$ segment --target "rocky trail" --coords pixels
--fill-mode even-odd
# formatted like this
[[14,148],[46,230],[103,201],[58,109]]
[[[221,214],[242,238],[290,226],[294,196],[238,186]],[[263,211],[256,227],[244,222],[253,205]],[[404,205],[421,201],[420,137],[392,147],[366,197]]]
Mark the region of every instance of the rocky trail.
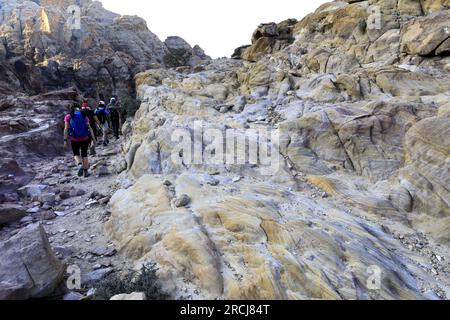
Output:
[[[27,213],[19,222],[10,224],[0,230],[0,241],[5,241],[13,237],[28,225],[41,224],[46,232],[52,249],[65,266],[75,266],[79,268],[82,276],[81,283],[84,289],[79,291],[86,293],[91,285],[100,280],[112,272],[119,272],[127,263],[117,256],[117,251],[104,231],[103,224],[109,218],[108,204],[112,195],[116,190],[117,169],[113,164],[120,162],[120,142],[113,141],[108,147],[98,146],[96,156],[91,158],[91,176],[87,178],[78,178],[71,154],[66,156],[34,163],[28,169],[37,174],[27,187],[21,191],[24,197],[18,204],[21,212]],[[77,293],[64,291],[64,284],[55,294],[54,298],[60,299],[64,294],[69,294],[64,298],[71,299],[81,299],[82,295]],[[65,274],[66,278],[71,275]]]

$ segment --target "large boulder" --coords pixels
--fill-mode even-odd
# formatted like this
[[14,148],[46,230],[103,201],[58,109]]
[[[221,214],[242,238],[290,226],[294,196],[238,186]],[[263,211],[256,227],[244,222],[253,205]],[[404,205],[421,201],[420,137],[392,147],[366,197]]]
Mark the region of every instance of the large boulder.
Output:
[[26,214],[26,209],[23,207],[18,205],[12,204],[0,204],[0,225],[5,224],[6,224],[18,221],[23,218]]
[[237,49],[233,55],[233,58],[241,58],[250,61],[256,61],[267,54],[274,53],[283,49],[294,42],[293,33],[294,26],[298,21],[294,19],[289,19],[278,24],[274,23],[267,23],[259,25],[257,29],[254,32],[252,38],[252,45],[244,48],[242,47]]
[[172,67],[189,66],[194,66],[201,63],[212,59],[207,56],[203,50],[197,44],[194,48],[182,38],[177,36],[171,36],[166,39],[164,43],[170,52],[165,56],[165,62],[168,66]]
[[62,280],[64,273],[64,265],[55,256],[48,241],[44,228],[38,224],[33,224],[22,230],[16,235],[8,240],[0,243],[0,300],[23,300],[33,298],[43,298],[53,293]]
[[401,51],[408,54],[425,56],[432,55],[439,55],[450,51],[450,47],[446,41],[450,41],[450,10],[440,11],[414,20],[403,27],[401,37]]
[[45,193],[49,186],[45,185],[32,184],[23,187],[17,190],[18,193],[21,197],[33,200],[38,198]]

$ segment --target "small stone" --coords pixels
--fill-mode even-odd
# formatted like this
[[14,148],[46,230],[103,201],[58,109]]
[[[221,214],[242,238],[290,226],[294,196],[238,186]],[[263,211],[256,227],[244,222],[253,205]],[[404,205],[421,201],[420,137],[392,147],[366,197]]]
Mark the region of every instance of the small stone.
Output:
[[122,294],[113,296],[110,300],[115,301],[141,301],[146,300],[146,296],[145,293],[132,293],[130,294]]
[[99,167],[99,168],[97,173],[98,177],[103,177],[109,175],[109,171],[107,166],[103,166]]
[[25,224],[32,223],[33,221],[33,217],[29,216],[27,216],[23,218],[20,221],[20,223]]
[[40,212],[40,207],[34,207],[32,208],[28,210],[27,209],[27,213],[31,214],[35,214],[39,212]]
[[220,181],[216,179],[212,179],[208,181],[207,184],[213,186],[218,186],[220,183]]
[[244,178],[240,176],[238,177],[234,177],[232,180],[233,183],[236,183],[242,180]]
[[166,186],[170,186],[173,184],[168,180],[166,180],[162,183]]
[[88,298],[94,296],[96,292],[96,289],[94,288],[90,288],[92,289],[89,289],[87,293],[86,294],[86,295]]
[[188,195],[184,194],[182,195],[176,199],[174,203],[177,208],[184,207],[185,207],[190,204],[191,200],[191,199]]
[[222,113],[226,113],[230,110],[229,107],[225,106],[224,106],[220,108],[219,112]]
[[59,198],[62,200],[66,200],[71,198],[72,197],[71,192],[67,191],[64,191],[59,194]]
[[102,269],[99,269],[92,272],[83,276],[82,277],[81,283],[83,287],[96,284],[114,271],[112,268],[106,268]]
[[92,199],[96,199],[96,197],[100,195],[99,192],[95,191],[93,191],[90,196],[89,198]]
[[38,199],[41,203],[54,204],[54,203],[56,200],[56,194],[52,193],[46,193],[39,196]]
[[53,250],[57,253],[63,256],[63,257],[67,257],[67,258],[71,257],[74,253],[73,249],[66,247],[54,247]]
[[105,197],[99,200],[98,201],[99,204],[102,205],[107,205],[109,203],[110,199],[110,197]]
[[110,247],[103,246],[99,246],[90,251],[90,253],[96,256],[102,256],[109,257],[114,256],[117,252],[114,248]]
[[92,201],[88,201],[86,204],[86,207],[88,207],[99,204],[100,203],[96,200],[90,200]]
[[84,299],[84,296],[82,294],[75,292],[70,292],[64,296],[63,299],[65,301],[79,301]]
[[61,229],[57,232],[62,233],[66,233],[67,231],[67,229]]

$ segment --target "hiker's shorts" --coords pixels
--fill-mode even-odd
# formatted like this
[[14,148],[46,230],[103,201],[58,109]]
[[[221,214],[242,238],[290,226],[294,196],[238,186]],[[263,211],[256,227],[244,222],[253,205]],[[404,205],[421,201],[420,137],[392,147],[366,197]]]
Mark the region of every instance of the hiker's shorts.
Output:
[[88,156],[88,151],[90,143],[90,140],[85,140],[87,141],[71,141],[72,148],[74,156],[80,156],[83,158],[87,158]]

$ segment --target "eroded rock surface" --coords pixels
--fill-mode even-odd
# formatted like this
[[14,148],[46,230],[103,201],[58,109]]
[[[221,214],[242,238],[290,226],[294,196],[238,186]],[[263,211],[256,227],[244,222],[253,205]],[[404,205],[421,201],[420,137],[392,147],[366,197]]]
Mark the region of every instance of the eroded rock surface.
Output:
[[[137,75],[138,96],[142,103],[133,122],[124,127],[127,170],[119,177],[125,187],[111,198],[112,215],[106,226],[120,254],[139,265],[146,261],[156,262],[166,290],[178,297],[241,299],[436,299],[448,297],[450,281],[448,263],[436,264],[436,256],[448,255],[449,197],[448,103],[450,88],[449,57],[446,53],[445,30],[448,26],[448,1],[381,1],[337,1],[326,4],[299,22],[292,20],[279,24],[263,24],[254,32],[252,46],[239,48],[232,59],[218,59],[193,72],[153,69]],[[214,140],[211,129],[232,130],[228,138],[255,141],[248,129],[279,130],[279,166],[272,167],[256,164],[214,163],[210,161],[218,153],[211,150]],[[203,141],[206,157],[196,162],[186,161],[186,150],[178,150],[182,132],[195,141]],[[175,200],[184,195],[192,199],[187,207],[176,207]],[[382,15],[380,26],[373,25],[375,11],[371,5],[377,5]],[[382,273],[379,287],[374,289],[371,274]],[[268,139],[270,147],[277,147],[276,140]]]

